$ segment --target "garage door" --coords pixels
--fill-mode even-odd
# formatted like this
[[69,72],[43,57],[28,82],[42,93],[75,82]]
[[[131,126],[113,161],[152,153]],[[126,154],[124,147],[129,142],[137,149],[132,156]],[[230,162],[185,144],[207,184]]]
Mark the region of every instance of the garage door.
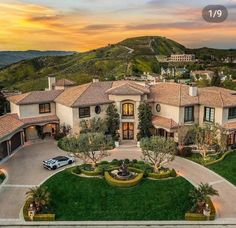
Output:
[[7,142],[5,141],[1,143],[0,144],[0,161],[6,157],[8,156],[7,147]]
[[20,146],[21,146],[21,133],[20,132],[16,134],[11,138],[11,152],[12,152]]

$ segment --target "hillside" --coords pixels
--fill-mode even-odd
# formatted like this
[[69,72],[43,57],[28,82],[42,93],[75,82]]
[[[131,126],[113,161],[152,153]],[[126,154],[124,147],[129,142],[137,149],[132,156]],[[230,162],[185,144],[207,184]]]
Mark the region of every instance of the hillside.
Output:
[[30,59],[43,56],[64,56],[73,54],[75,52],[57,51],[41,51],[29,50],[27,51],[0,51],[0,68],[4,67],[11,64],[24,60]]
[[[155,36],[157,37],[140,37],[127,39],[119,43],[109,45],[105,47],[87,52],[67,56],[53,57],[41,57],[29,60],[22,61],[0,70],[0,86],[10,89],[18,89],[22,91],[38,90],[46,88],[47,82],[47,75],[54,74],[58,78],[66,78],[74,80],[79,84],[91,81],[93,76],[95,75],[99,76],[102,80],[107,79],[109,80],[122,78],[125,75],[129,75],[138,74],[144,72],[149,72],[160,73],[161,64],[157,60],[157,55],[169,55],[172,53],[180,53],[191,52],[191,49],[187,49],[182,45],[172,40],[162,37]],[[193,50],[198,52],[198,49]],[[198,53],[201,53],[200,48]]]

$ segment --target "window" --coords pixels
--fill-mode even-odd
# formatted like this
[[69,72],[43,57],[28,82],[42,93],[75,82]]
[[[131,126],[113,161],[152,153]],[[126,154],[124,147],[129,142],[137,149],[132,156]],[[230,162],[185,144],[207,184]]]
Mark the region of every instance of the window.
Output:
[[95,108],[95,112],[96,114],[100,114],[101,112],[101,107],[100,106],[96,106]]
[[161,108],[160,104],[157,104],[156,107],[156,111],[159,112],[161,111]]
[[50,103],[47,103],[43,104],[39,104],[39,113],[42,114],[46,113],[50,113],[51,111]]
[[82,107],[84,108],[79,108],[79,117],[82,118],[90,117],[90,107]]
[[127,104],[123,104],[122,109],[122,115],[125,116],[134,116],[134,105],[130,103],[125,103]]
[[194,121],[194,106],[187,106],[189,107],[185,107],[184,120],[184,122],[189,122]]
[[214,122],[215,120],[215,109],[214,108],[206,107],[204,109],[204,121],[209,122]]
[[229,108],[228,117],[228,119],[232,119],[236,118],[236,107],[231,107],[233,108]]

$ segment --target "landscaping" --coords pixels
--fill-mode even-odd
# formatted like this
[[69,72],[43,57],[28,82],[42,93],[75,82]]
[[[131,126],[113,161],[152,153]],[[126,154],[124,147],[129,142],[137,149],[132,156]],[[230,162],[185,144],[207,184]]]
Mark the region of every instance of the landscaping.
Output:
[[51,206],[56,215],[56,220],[74,221],[117,220],[183,220],[185,216],[185,212],[190,210],[191,205],[189,193],[194,187],[182,177],[180,177],[159,181],[144,178],[137,186],[126,188],[115,187],[108,184],[104,178],[99,178],[93,177],[87,178],[71,174],[72,169],[68,169],[57,174],[44,183],[43,186],[46,186],[51,194]]
[[229,153],[223,160],[217,163],[213,164],[207,167],[209,168],[223,177],[229,181],[233,184],[236,185],[236,174],[235,176],[236,170],[236,151],[232,151],[234,152]]

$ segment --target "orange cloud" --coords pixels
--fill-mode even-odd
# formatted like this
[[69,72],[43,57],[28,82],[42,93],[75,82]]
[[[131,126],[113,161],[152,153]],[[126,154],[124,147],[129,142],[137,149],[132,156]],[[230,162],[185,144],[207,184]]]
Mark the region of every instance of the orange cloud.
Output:
[[134,11],[130,12],[120,12],[92,13],[88,10],[75,9],[70,11],[63,11],[53,8],[41,5],[22,3],[18,1],[9,1],[11,2],[0,3],[0,8],[1,12],[0,17],[0,50],[24,50],[29,49],[52,50],[74,50],[83,51],[92,49],[106,45],[109,43],[114,43],[129,37],[147,35],[159,35],[168,37],[176,40],[187,46],[205,46],[209,44],[224,45],[224,40],[233,43],[233,38],[236,34],[235,27],[235,23],[229,21],[218,25],[211,25],[199,19],[199,9],[192,9],[189,14],[184,14],[184,9],[179,11],[171,12],[174,16],[151,13],[152,9],[147,9],[149,13],[138,14]]

